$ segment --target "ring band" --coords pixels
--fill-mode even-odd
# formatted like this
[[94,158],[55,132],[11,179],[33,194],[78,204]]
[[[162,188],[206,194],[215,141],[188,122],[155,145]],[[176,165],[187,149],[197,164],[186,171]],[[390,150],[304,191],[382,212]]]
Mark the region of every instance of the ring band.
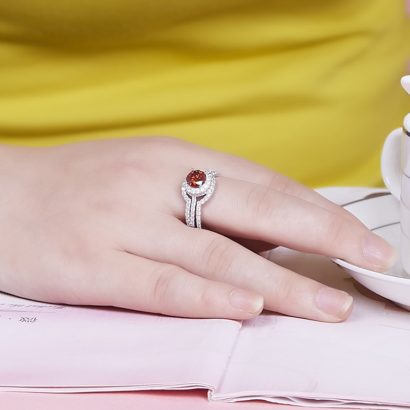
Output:
[[217,172],[208,170],[203,171],[198,169],[190,172],[182,183],[182,195],[186,203],[185,212],[185,219],[188,226],[201,229],[201,206],[210,199],[215,189]]

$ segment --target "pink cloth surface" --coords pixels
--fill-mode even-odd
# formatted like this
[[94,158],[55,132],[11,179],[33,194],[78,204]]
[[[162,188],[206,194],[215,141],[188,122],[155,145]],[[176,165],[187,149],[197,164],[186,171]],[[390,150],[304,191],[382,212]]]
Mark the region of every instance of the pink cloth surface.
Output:
[[[158,409],[177,410],[278,410],[295,410],[293,406],[275,404],[259,401],[235,403],[213,402],[207,401],[207,390],[189,390],[187,391],[174,391],[103,393],[62,394],[24,393],[0,393],[0,409],[5,410],[90,410],[96,409],[101,410],[111,409],[128,410],[154,410]],[[316,410],[310,406],[308,410]]]

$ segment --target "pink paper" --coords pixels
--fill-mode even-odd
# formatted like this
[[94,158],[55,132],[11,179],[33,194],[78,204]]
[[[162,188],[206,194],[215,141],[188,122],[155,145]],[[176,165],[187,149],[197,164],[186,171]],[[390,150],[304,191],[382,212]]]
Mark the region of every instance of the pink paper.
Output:
[[36,391],[38,387],[52,392],[54,387],[69,391],[79,391],[83,388],[109,390],[136,388],[140,386],[155,388],[167,386],[180,388],[200,386],[209,387],[219,380],[240,326],[240,322],[223,320],[198,320],[166,317],[121,310],[46,305],[0,294],[0,385],[4,391],[13,388]]

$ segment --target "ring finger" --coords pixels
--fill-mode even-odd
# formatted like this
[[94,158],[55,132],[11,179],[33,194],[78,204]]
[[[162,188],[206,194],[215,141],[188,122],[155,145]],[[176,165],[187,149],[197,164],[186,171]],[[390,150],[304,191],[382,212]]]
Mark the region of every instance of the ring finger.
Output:
[[[314,253],[341,258],[363,267],[375,270],[382,270],[390,266],[395,256],[393,249],[382,239],[370,231],[358,221],[348,219],[340,215],[304,200],[260,185],[219,176],[216,191],[210,201],[206,203],[202,212],[203,225],[226,236],[251,239],[284,246],[306,252]],[[182,220],[183,216],[182,200],[177,200],[174,205],[175,214]]]

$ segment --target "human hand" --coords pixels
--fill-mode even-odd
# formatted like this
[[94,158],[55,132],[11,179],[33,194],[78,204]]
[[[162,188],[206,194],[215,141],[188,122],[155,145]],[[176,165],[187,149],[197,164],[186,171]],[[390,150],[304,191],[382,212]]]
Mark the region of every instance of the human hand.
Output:
[[[344,292],[333,289],[277,265],[256,253],[277,244],[303,251],[341,258],[366,268],[382,271],[392,263],[395,255],[393,249],[344,210],[328,201],[313,191],[277,173],[243,159],[171,138],[152,137],[94,141],[46,148],[0,146],[0,185],[3,189],[0,204],[0,290],[23,297],[55,303],[90,305],[105,305],[185,317],[212,317],[247,319],[256,316],[263,308],[294,316],[332,322],[344,320],[351,310],[351,297]],[[218,170],[217,186],[213,197],[204,205],[202,220],[204,230],[187,227],[184,220],[185,204],[181,195],[180,184],[189,171],[197,168]]]

